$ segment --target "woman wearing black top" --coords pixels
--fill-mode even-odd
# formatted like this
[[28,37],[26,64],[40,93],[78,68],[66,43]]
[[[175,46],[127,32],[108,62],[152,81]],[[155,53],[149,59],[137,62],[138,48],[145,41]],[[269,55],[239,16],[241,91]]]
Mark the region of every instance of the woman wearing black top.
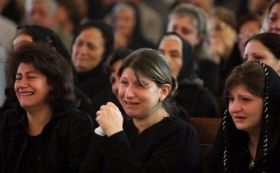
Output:
[[73,77],[70,63],[63,58],[54,50],[46,46],[30,43],[19,47],[7,60],[6,69],[6,73],[7,85],[10,93],[8,95],[11,102],[21,105],[0,114],[0,171],[12,173],[25,172],[34,172],[39,173],[44,172],[48,173],[61,172],[78,172],[82,160],[87,152],[90,141],[91,124],[88,115],[76,109],[76,101],[74,91]]
[[[70,54],[56,33],[52,31],[52,30],[42,26],[36,25],[23,25],[25,26],[20,26],[17,28],[17,32],[15,37],[13,41],[13,48],[14,50],[20,47],[21,45],[32,42],[42,44],[44,44],[51,47],[57,51],[60,55],[68,61],[70,62],[71,60]],[[76,87],[75,90],[75,94],[78,101],[79,102],[78,107],[81,110],[95,117],[95,113],[92,109],[91,104],[91,100],[80,90]],[[8,102],[6,102],[2,109],[5,110],[10,108],[10,106]],[[74,69],[73,72],[74,74]]]
[[203,116],[212,117],[219,116],[219,109],[214,96],[205,86],[202,80],[197,77],[194,66],[194,60],[192,56],[192,48],[190,44],[185,40],[177,34],[171,32],[164,35],[161,40],[158,48],[165,56],[168,60],[173,75],[177,78],[178,82],[178,89],[174,97],[177,105],[183,108],[187,111],[190,116]]
[[210,172],[217,173],[225,172],[238,173],[244,173],[248,172],[257,173],[265,173],[280,172],[279,162],[280,160],[279,128],[280,122],[279,116],[280,112],[279,106],[280,96],[280,79],[276,72],[266,65],[255,61],[249,61],[235,68],[227,79],[226,82],[225,88],[228,104],[228,108],[225,112],[217,138],[209,157],[210,161]]
[[166,98],[176,90],[176,80],[172,77],[170,69],[167,62],[163,56],[155,50],[149,49],[139,49],[128,56],[124,61],[119,71],[120,79],[120,84],[118,93],[120,101],[126,113],[132,119],[123,125],[123,119],[119,110],[114,104],[110,102],[102,106],[97,113],[97,121],[104,132],[104,136],[93,135],[91,147],[80,172],[85,173],[113,172],[116,173],[142,173],[146,172],[163,173],[167,173],[194,172],[198,162],[199,156],[199,146],[197,136],[193,128],[189,124],[169,115],[165,108]]

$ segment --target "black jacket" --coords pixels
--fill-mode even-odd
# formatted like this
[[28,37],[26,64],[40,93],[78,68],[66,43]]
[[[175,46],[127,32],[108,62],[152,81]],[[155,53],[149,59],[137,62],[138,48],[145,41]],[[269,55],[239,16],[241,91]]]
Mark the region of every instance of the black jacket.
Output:
[[[42,172],[47,173],[65,172],[70,173],[78,172],[81,162],[88,151],[88,147],[90,142],[90,136],[92,129],[88,115],[75,109],[72,108],[65,111],[55,111],[51,119],[44,128],[41,134],[40,145],[40,149]],[[0,118],[0,171],[3,173],[18,173],[22,162],[22,158],[27,146],[27,140],[28,136],[27,131],[27,117],[25,111],[10,110],[3,113]]]

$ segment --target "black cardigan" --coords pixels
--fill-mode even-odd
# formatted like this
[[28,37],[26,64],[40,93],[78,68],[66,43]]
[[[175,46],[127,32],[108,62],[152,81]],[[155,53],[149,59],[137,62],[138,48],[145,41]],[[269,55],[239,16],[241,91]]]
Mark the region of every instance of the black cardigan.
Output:
[[[72,108],[65,111],[58,111],[54,113],[51,119],[44,128],[41,134],[41,145],[40,149],[41,155],[41,163],[45,173],[50,173],[61,172],[74,173],[78,172],[81,163],[88,150],[88,147],[90,143],[92,128],[88,115],[78,110]],[[25,111],[19,112],[14,110],[10,110],[0,114],[2,114],[0,117],[0,171],[3,172],[16,173],[20,171],[19,169],[22,161],[22,157],[27,146],[27,117]]]

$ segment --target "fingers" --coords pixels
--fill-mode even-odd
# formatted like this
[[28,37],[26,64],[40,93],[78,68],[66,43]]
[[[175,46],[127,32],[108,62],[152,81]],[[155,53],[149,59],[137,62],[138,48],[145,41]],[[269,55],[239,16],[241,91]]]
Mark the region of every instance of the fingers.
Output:
[[106,105],[115,109],[119,109],[118,108],[115,104],[111,102],[107,102],[107,104]]

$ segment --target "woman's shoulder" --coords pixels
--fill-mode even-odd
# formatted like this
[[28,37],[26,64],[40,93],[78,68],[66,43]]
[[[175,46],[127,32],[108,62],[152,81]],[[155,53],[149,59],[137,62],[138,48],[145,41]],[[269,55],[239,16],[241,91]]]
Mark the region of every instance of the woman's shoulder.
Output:
[[6,110],[2,112],[0,112],[0,130],[5,129],[11,129],[20,124],[23,122],[24,122],[24,118],[27,116],[24,116],[24,113],[19,111],[20,110],[12,109],[8,109],[10,110]]
[[74,107],[69,107],[62,110],[58,110],[54,112],[53,119],[60,119],[65,122],[68,121],[68,122],[77,123],[81,121],[86,121],[91,122],[92,120],[91,116],[87,113]]
[[14,109],[10,109],[6,110],[2,112],[0,112],[0,121],[8,121],[15,122],[17,119],[18,121],[20,117],[22,117],[24,112],[20,110]]
[[95,126],[95,124],[93,124],[93,120],[91,119],[90,115],[76,108],[67,108],[66,110],[60,111],[55,112],[52,119],[50,123],[55,124],[55,128],[56,127],[63,131],[68,130],[86,131],[88,132],[93,130]]
[[170,116],[166,118],[165,119],[163,123],[163,126],[165,126],[164,128],[165,130],[170,132],[171,133],[180,133],[178,134],[183,133],[181,134],[186,133],[192,133],[196,134],[195,130],[191,124],[189,123],[191,122],[185,121],[177,117],[173,116]]

